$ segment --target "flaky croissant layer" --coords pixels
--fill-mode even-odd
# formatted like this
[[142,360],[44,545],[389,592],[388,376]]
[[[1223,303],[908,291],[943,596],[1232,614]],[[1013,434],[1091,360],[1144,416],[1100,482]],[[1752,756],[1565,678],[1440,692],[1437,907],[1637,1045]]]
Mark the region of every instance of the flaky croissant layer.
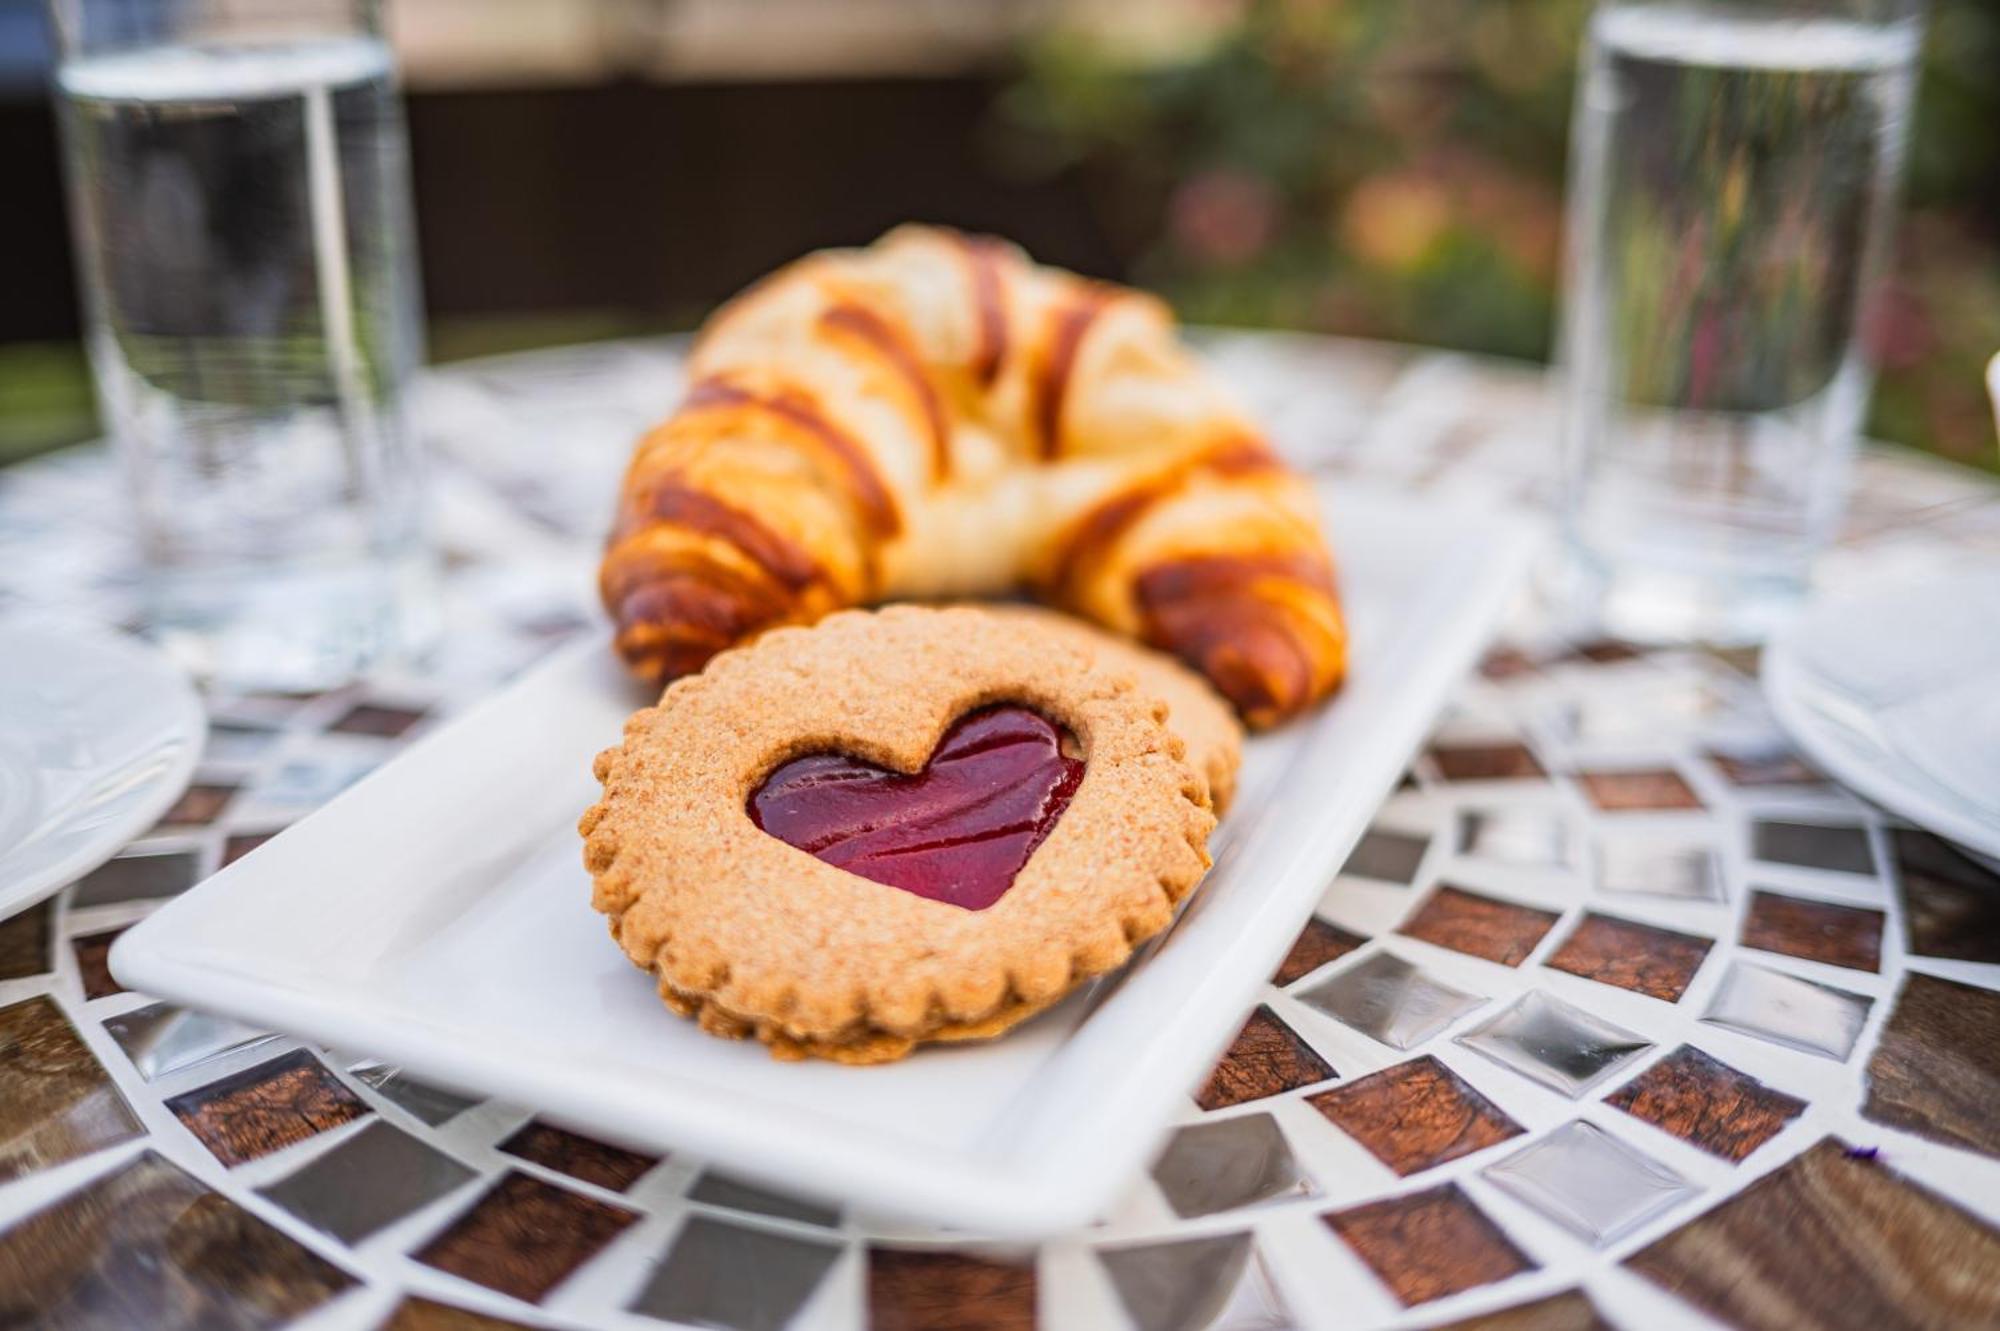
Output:
[[1253,725],[1275,724],[1334,689],[1345,668],[1345,629],[1310,487],[1273,455],[1252,423],[1180,344],[1165,305],[1147,295],[1034,264],[1008,243],[905,225],[865,249],[818,252],[790,264],[729,302],[706,323],[690,356],[690,390],[677,412],[641,440],[629,467],[599,581],[620,652],[637,672],[662,682],[698,670],[715,653],[778,624],[810,622],[835,609],[886,599],[999,595],[1018,589],[1177,654],[1205,673]]

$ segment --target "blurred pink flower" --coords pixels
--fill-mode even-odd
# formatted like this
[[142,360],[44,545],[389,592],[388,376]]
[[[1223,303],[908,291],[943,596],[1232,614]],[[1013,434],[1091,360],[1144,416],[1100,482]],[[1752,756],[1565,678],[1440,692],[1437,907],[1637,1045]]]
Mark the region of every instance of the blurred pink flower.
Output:
[[1282,204],[1271,184],[1256,175],[1228,168],[1216,168],[1196,174],[1178,186],[1169,202],[1168,223],[1173,242],[1182,252],[1204,264],[1236,266],[1255,258],[1268,246],[1278,223]]

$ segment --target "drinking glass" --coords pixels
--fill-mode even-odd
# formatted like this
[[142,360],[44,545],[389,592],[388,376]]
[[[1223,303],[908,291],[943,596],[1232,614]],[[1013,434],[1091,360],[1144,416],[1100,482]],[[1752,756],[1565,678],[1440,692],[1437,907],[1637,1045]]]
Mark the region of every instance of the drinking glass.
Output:
[[1922,0],[1601,0],[1591,20],[1573,120],[1565,309],[1559,359],[1565,402],[1562,511],[1570,586],[1609,631],[1647,640],[1755,641],[1803,597],[1813,557],[1837,528],[1872,376],[1861,326],[1870,290],[1885,254],[1908,132],[1923,23]]
[[330,687],[389,657],[421,651],[437,632],[435,565],[425,534],[424,461],[405,415],[405,390],[422,351],[405,133],[394,65],[373,0],[49,0],[60,51],[55,86],[91,362],[104,421],[122,464],[147,583],[147,629],[199,674],[232,686],[303,690]]

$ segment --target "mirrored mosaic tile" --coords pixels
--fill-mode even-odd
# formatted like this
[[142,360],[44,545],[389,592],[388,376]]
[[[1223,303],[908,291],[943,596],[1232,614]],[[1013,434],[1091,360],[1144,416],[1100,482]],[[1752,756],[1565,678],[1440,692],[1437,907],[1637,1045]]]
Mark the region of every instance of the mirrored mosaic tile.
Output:
[[481,1101],[476,1098],[466,1096],[416,1080],[403,1073],[400,1068],[365,1059],[349,1069],[355,1077],[428,1126],[440,1126]]
[[194,883],[198,869],[197,855],[190,850],[168,853],[121,856],[108,861],[79,881],[72,891],[70,902],[73,909],[131,901],[161,899],[176,895]]
[[19,979],[46,973],[51,970],[54,904],[52,899],[0,920],[0,981]]
[[1254,1010],[1205,1082],[1195,1091],[1195,1101],[1204,1111],[1225,1108],[1334,1078],[1334,1068],[1265,1004]]
[[108,1018],[102,1024],[145,1080],[151,1081],[251,1046],[278,1041],[279,1037],[224,1017],[213,1016],[165,1003],[156,1003]]
[[254,759],[267,750],[276,740],[280,732],[272,727],[239,720],[221,720],[211,719],[206,747],[203,752],[204,761],[238,762]]
[[1457,1037],[1457,1042],[1563,1095],[1578,1098],[1653,1047],[1652,1041],[1541,991],[1529,991],[1508,1008]]
[[142,1127],[120,1092],[52,998],[37,996],[0,1008],[0,1184],[143,1135]]
[[327,1070],[309,1051],[301,1048],[165,1102],[165,1107],[226,1167],[260,1158],[369,1113],[365,1104]]
[[0,1327],[146,1328],[150,1331],[256,1331],[281,1325],[325,1303],[355,1283],[348,1274],[149,1150],[0,1234]]
[[312,1226],[353,1244],[441,1197],[476,1176],[476,1171],[409,1133],[377,1119],[281,1181],[259,1188],[259,1192]]
[[1751,894],[1741,936],[1743,946],[1871,973],[1880,970],[1880,946],[1885,917],[1882,911],[1806,899],[1759,889]]
[[1782,1130],[1806,1108],[1805,1101],[1779,1091],[1691,1046],[1681,1046],[1606,1098],[1605,1102],[1694,1146],[1733,1163],[1741,1161]]
[[842,1250],[835,1245],[736,1225],[696,1214],[680,1229],[667,1253],[628,1307],[634,1312],[672,1322],[739,1331],[782,1331],[810,1298]]
[[1456,824],[1456,853],[1498,864],[1544,868],[1567,868],[1570,862],[1570,823],[1568,817],[1558,811],[1536,808],[1496,808],[1460,811]]
[[1459,743],[1435,745],[1429,751],[1429,759],[1441,778],[1448,782],[1540,779],[1546,777],[1546,771],[1528,748],[1516,740],[1502,743],[1480,744]]
[[1280,987],[1293,983],[1322,966],[1347,955],[1368,941],[1363,936],[1341,928],[1315,916],[1306,925],[1272,978],[1272,984]]
[[1575,777],[1597,809],[1608,812],[1633,811],[1694,810],[1703,808],[1698,795],[1679,773],[1669,768],[1585,771]]
[[366,758],[328,758],[285,763],[269,782],[255,791],[259,803],[308,809],[325,803],[372,771],[379,762]]
[[659,1157],[616,1147],[537,1119],[530,1121],[498,1145],[497,1150],[613,1191],[623,1192],[659,1162]]
[[[2000,1325],[2000,1280],[1970,1274],[2000,1272],[2000,1234],[1962,1208],[1905,1179],[1873,1156],[1830,1136],[1741,1192],[1631,1256],[1626,1266],[1725,1324],[1765,1331],[1804,1327],[1984,1327]],[[1826,1235],[1829,1241],[1801,1243],[1800,1234]]]
[[2000,964],[2000,874],[1975,862],[1941,839],[1916,829],[1898,828],[1889,832],[1911,951],[1921,956]]
[[1455,1184],[1446,1185],[1376,1201],[1327,1215],[1324,1220],[1405,1307],[1418,1305],[1534,1270],[1536,1266]]
[[710,1170],[704,1172],[687,1194],[690,1199],[719,1207],[830,1228],[839,1225],[840,1209],[764,1187]]
[[1280,1331],[1292,1325],[1285,1306],[1257,1252],[1253,1234],[1243,1232],[1164,1242],[1098,1249],[1096,1254],[1136,1331]]
[[1551,968],[1669,1002],[1679,1001],[1713,945],[1713,940],[1590,911],[1544,964]]
[[2000,993],[1932,976],[1908,973],[1867,1067],[1864,1117],[1939,1142],[2000,1158]]
[[1736,962],[1730,967],[1701,1021],[1802,1051],[1838,1060],[1846,1059],[1861,1031],[1872,1002],[1869,998],[1750,963]]
[[1410,1050],[1486,1000],[1434,979],[1411,964],[1385,951],[1353,964],[1298,994],[1299,1000],[1370,1037],[1399,1050]]
[[1589,1297],[1582,1290],[1572,1289],[1545,1298],[1454,1321],[1435,1327],[1431,1331],[1620,1331],[1601,1316]]
[[1404,935],[1510,967],[1522,964],[1559,918],[1557,913],[1443,884],[1430,895],[1397,931]]
[[1583,1120],[1566,1123],[1536,1142],[1482,1171],[1483,1178],[1598,1247],[1617,1240],[1695,1195],[1697,1190],[1672,1170]]
[[1415,877],[1429,845],[1429,838],[1388,829],[1371,828],[1361,838],[1340,871],[1341,875],[1359,877],[1406,885]]
[[1011,1260],[953,1251],[921,1250],[876,1246],[868,1249],[866,1294],[869,1331],[1033,1331],[1037,1324],[1038,1276],[1032,1252]]
[[1205,1121],[1177,1129],[1152,1167],[1153,1178],[1175,1213],[1185,1219],[1279,1198],[1310,1195],[1315,1189],[1296,1161],[1274,1117],[1260,1112]]
[[1752,856],[1758,860],[1816,869],[1861,874],[1874,874],[1874,857],[1865,831],[1856,825],[1833,825],[1775,820],[1758,820],[1751,825]]
[[1522,1134],[1522,1128],[1454,1071],[1427,1054],[1308,1097],[1307,1102],[1399,1176],[1409,1176]]
[[412,1256],[423,1264],[528,1302],[538,1302],[640,1218],[636,1212],[550,1184],[518,1171],[510,1171],[453,1222]]
[[1725,900],[1722,871],[1714,850],[1706,846],[1668,843],[1648,838],[1607,838],[1595,843],[1596,890],[1607,894],[1651,896],[1717,902]]

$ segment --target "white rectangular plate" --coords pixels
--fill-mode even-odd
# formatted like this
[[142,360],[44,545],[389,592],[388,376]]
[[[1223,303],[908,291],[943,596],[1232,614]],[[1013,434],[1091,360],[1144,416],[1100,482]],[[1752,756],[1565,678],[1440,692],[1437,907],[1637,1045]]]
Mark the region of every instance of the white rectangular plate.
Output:
[[395,1060],[425,1078],[510,1099],[626,1144],[696,1152],[739,1174],[895,1215],[1003,1233],[1048,1232],[1090,1221],[1154,1151],[1175,1102],[1207,1069],[1502,614],[1529,560],[1533,529],[1519,518],[1352,488],[1331,488],[1325,500],[1352,629],[1352,676],[1330,707],[1249,745],[1238,801],[1216,834],[1214,870],[1170,933],[1129,969],[990,1044],[933,1048],[878,1068],[773,1061],[759,1045],[713,1039],[661,1007],[650,978],[627,963],[592,910],[574,822],[597,795],[590,760],[643,700],[597,641],[566,653],[446,727],[304,821],[168,905],[117,942],[111,968],[129,987],[337,1047]]

